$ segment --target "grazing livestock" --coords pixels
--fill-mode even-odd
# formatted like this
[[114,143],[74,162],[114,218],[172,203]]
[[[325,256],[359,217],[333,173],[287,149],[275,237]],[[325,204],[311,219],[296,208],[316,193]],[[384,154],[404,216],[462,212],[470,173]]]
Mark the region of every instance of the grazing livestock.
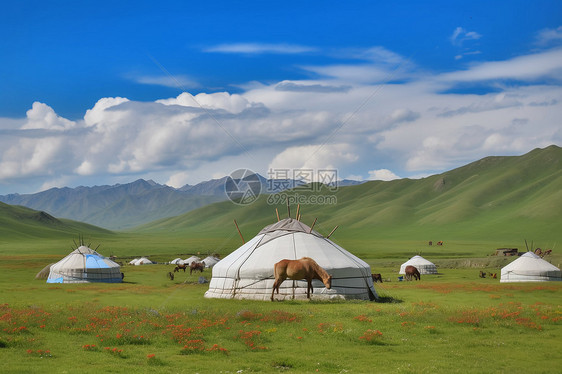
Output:
[[381,283],[383,282],[382,279],[382,278],[381,274],[377,273],[378,274],[371,274],[373,282],[376,283],[377,281]]
[[179,264],[175,267],[174,272],[180,272],[178,271],[183,270],[185,272],[188,266],[187,264]]
[[428,243],[429,246],[432,246],[433,244],[432,240],[431,242],[430,240]]
[[190,276],[195,269],[195,271],[200,270],[202,273],[205,267],[205,266],[204,262],[197,262],[193,261],[190,265]]
[[438,241],[437,244],[438,246],[442,246],[443,245],[443,241]]
[[310,293],[313,293],[312,280],[317,279],[323,282],[327,289],[331,289],[331,284],[332,276],[330,275],[312,259],[308,257],[303,257],[303,258],[296,260],[283,259],[274,265],[274,273],[275,279],[271,296],[271,301],[273,301],[275,291],[279,292],[279,287],[286,278],[297,280],[306,279],[307,283],[307,298],[310,299]]
[[407,265],[405,269],[405,276],[406,280],[410,281],[412,280],[412,276],[415,280],[420,280],[421,278],[420,272],[419,272],[417,268],[411,265]]

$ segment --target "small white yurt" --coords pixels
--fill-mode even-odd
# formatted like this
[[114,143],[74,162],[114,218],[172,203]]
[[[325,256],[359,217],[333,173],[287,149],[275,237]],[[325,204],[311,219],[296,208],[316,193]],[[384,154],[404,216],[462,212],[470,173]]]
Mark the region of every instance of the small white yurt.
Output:
[[115,283],[122,282],[122,276],[119,264],[103,256],[94,250],[86,246],[82,245],[61,260],[50,267],[50,272],[46,283],[79,283],[98,282]]
[[[208,298],[224,298],[270,300],[274,281],[273,265],[283,259],[299,259],[303,257],[310,257],[332,276],[331,290],[327,289],[321,281],[314,279],[312,285],[314,290],[311,298],[329,299],[334,298],[374,300],[378,297],[374,288],[369,265],[349,252],[296,219],[287,218],[264,228],[252,239],[217,263],[212,269],[212,277],[209,284],[209,289],[204,296]],[[306,280],[293,280],[287,279],[280,285],[279,294],[273,295],[276,300],[293,299],[306,299],[307,285]]]
[[129,262],[129,265],[135,265],[135,264],[139,259],[137,258],[135,258]]
[[409,265],[416,267],[421,274],[437,274],[437,269],[436,265],[422,257],[418,255],[416,255],[406,262],[401,265],[399,272],[399,274],[405,274],[405,268]]
[[173,260],[170,263],[170,264],[179,265],[184,263],[182,259],[181,258],[177,258]]
[[532,252],[526,252],[515,260],[501,269],[501,273],[500,282],[532,282],[555,281],[562,281],[562,277],[561,270],[557,267],[551,264],[539,256]]
[[183,259],[183,263],[189,265],[193,262],[201,262],[201,261],[200,257],[196,256],[192,256],[188,258],[187,257],[184,261]]
[[202,260],[202,262],[204,262],[206,268],[211,268],[217,264],[220,260],[219,258],[213,256],[209,256]]
[[147,258],[145,257],[141,257],[141,258],[137,260],[132,264],[136,266],[141,265],[153,264],[153,262]]

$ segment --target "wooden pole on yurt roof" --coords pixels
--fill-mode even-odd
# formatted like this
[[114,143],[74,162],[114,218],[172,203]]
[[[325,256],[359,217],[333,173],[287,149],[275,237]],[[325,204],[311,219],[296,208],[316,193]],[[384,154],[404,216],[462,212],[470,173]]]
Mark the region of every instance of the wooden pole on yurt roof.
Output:
[[234,222],[238,232],[242,240],[243,244],[245,244],[245,240],[244,239],[241,232],[235,219],[234,218]]
[[287,197],[287,204],[288,218],[289,218],[291,217],[290,212],[290,207],[289,200]]
[[297,207],[296,215],[295,217],[298,221],[299,219],[299,214],[300,208],[300,204],[298,204]]
[[277,208],[275,209],[278,222],[280,221],[279,213]]
[[315,224],[317,220],[317,218],[315,218],[310,228],[309,234],[310,233],[311,233]]
[[338,226],[337,224],[334,228],[326,238],[327,239],[335,232],[338,227]]

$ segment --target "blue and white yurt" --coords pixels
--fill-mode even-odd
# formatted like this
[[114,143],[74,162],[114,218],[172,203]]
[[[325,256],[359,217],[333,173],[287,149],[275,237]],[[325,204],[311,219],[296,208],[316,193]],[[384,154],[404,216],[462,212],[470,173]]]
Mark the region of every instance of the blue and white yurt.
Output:
[[96,282],[117,283],[122,282],[122,276],[119,264],[103,256],[91,248],[82,245],[58,262],[51,266],[48,278],[46,283],[83,283]]

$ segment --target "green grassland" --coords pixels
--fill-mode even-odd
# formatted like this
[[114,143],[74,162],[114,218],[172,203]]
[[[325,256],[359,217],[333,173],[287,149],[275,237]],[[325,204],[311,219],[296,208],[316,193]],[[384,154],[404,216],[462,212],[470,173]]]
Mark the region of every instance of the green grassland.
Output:
[[[503,284],[497,279],[478,277],[478,272],[495,273],[515,258],[492,256],[497,247],[515,247],[526,251],[525,239],[532,248],[554,249],[546,259],[560,268],[562,231],[562,148],[553,146],[517,157],[490,157],[449,172],[418,180],[377,181],[331,190],[317,185],[280,196],[336,196],[337,204],[300,204],[301,220],[310,225],[317,218],[315,229],[326,236],[336,225],[340,226],[330,238],[368,263],[373,272],[381,273],[385,283],[375,285],[381,301],[303,301],[269,302],[204,299],[208,284],[197,282],[202,274],[176,273],[174,281],[166,277],[172,265],[123,266],[124,284],[48,284],[33,277],[41,268],[66,256],[80,237],[105,256],[115,255],[122,264],[134,257],[146,256],[160,263],[179,257],[213,254],[226,255],[242,244],[233,220],[237,221],[246,241],[277,219],[275,209],[284,217],[288,210],[282,198],[272,203],[264,194],[252,205],[238,205],[228,202],[213,204],[181,216],[162,220],[125,232],[114,232],[72,221],[59,219],[25,208],[0,204],[0,352],[2,373],[58,372],[73,373],[95,372],[286,373],[494,373],[501,372],[558,373],[562,359],[562,282]],[[417,253],[437,264],[439,273],[414,282],[398,282],[399,265]],[[444,246],[428,245],[428,241],[444,240]],[[208,280],[212,273],[207,269],[202,275]]]
[[[337,373],[485,373],[508,372],[554,373],[559,371],[562,351],[562,285],[558,282],[526,284],[500,284],[497,279],[478,278],[476,269],[440,269],[439,275],[423,276],[420,282],[397,282],[397,267],[381,267],[377,269],[390,281],[376,286],[382,302],[354,301],[302,301],[270,302],[206,299],[202,296],[209,285],[196,282],[201,274],[177,273],[173,282],[166,277],[171,265],[124,266],[125,282],[121,284],[50,284],[34,279],[35,269],[52,260],[51,256],[3,256],[0,266],[2,301],[0,305],[0,353],[2,357],[2,373],[58,372],[71,373],[109,372],[258,373],[271,372],[306,373],[310,372]],[[210,277],[209,269],[202,276]]]

